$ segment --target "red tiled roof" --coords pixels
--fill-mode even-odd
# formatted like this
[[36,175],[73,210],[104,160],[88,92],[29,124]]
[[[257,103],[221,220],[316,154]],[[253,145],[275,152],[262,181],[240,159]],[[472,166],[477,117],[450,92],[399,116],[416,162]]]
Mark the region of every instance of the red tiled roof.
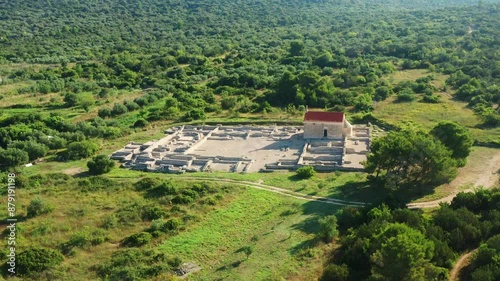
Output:
[[309,111],[305,113],[304,121],[313,121],[334,122],[343,122],[344,120],[344,113],[342,112],[323,112],[313,111]]

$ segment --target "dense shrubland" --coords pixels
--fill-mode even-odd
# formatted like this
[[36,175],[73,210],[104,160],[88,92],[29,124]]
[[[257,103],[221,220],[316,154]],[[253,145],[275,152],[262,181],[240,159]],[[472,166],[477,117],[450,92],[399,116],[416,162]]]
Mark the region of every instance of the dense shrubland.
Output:
[[[180,259],[175,256],[168,256],[154,249],[159,243],[184,231],[189,226],[199,221],[202,215],[216,208],[230,196],[234,187],[203,182],[190,183],[160,179],[156,177],[143,178],[133,184],[118,181],[100,176],[77,178],[62,174],[42,174],[33,176],[18,175],[17,195],[23,198],[30,198],[31,193],[40,195],[31,200],[25,199],[26,207],[19,202],[17,213],[18,221],[16,226],[19,256],[19,276],[31,277],[42,276],[48,280],[69,280],[72,276],[65,275],[65,267],[58,267],[63,261],[71,263],[83,255],[99,253],[104,253],[100,263],[86,262],[87,270],[92,270],[93,274],[107,280],[135,280],[160,276],[168,278],[180,264]],[[102,252],[102,247],[116,245],[116,249]],[[85,199],[98,197],[104,200],[89,201]],[[11,231],[3,231],[2,235],[6,237]],[[78,227],[79,221],[86,221],[83,226]],[[62,213],[64,220],[57,219]],[[2,259],[7,258],[2,251]]]
[[[484,127],[496,127],[499,123],[498,105],[500,97],[498,85],[500,70],[498,58],[498,4],[489,4],[496,1],[446,1],[438,3],[421,0],[410,3],[394,1],[347,2],[341,1],[263,1],[256,3],[249,1],[163,1],[153,0],[140,2],[95,0],[82,2],[49,1],[5,3],[0,12],[0,62],[6,66],[0,70],[1,85],[22,84],[1,95],[7,100],[21,94],[39,97],[41,102],[35,104],[18,102],[5,107],[1,119],[0,146],[4,160],[3,167],[18,165],[45,155],[48,150],[65,148],[73,142],[91,138],[113,139],[160,120],[187,121],[202,120],[226,110],[232,113],[268,113],[279,107],[295,112],[304,110],[306,106],[357,112],[373,111],[373,102],[397,95],[396,102],[420,101],[430,103],[441,102],[435,92],[454,89],[456,98],[469,102],[469,106],[482,118]],[[397,69],[421,68],[450,75],[443,89],[431,85],[432,75],[394,85],[386,77]],[[68,111],[82,110],[87,117],[75,122],[67,119]],[[60,157],[66,159],[92,156],[84,153]],[[129,93],[141,93],[133,98],[127,97]],[[45,109],[52,113],[32,113]],[[23,143],[7,144],[15,140]]]
[[459,193],[452,203],[443,205],[429,216],[418,210],[400,209],[390,209],[384,205],[378,207],[362,209],[344,208],[337,217],[341,247],[333,253],[334,263],[326,266],[322,280],[446,280],[450,268],[461,253],[480,247],[472,266],[471,280],[495,280],[498,276],[498,270],[494,267],[495,256],[498,256],[498,237],[500,230],[498,205],[500,204],[500,190],[480,190],[474,193]]

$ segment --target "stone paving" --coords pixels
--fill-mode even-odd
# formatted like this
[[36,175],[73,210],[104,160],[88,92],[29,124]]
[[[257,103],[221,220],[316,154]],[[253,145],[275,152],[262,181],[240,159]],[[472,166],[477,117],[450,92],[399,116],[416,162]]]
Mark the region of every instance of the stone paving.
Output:
[[202,125],[198,126],[186,125],[166,130],[164,138],[142,144],[138,143],[129,143],[123,148],[112,154],[111,158],[123,162],[122,167],[155,172],[178,173],[204,171],[250,172],[284,170],[293,170],[304,165],[312,165],[319,171],[332,171],[341,169],[356,170],[363,170],[361,162],[365,160],[370,143],[370,130],[366,127],[354,127],[353,137],[335,140],[307,140],[303,138],[303,126],[214,126]]

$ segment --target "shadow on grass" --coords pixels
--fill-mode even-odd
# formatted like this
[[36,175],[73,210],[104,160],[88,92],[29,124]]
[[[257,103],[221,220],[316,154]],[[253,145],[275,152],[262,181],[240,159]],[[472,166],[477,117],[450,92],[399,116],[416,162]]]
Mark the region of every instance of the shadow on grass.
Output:
[[[28,218],[25,216],[19,215],[15,215],[17,216],[9,217],[5,218],[1,220],[0,225],[8,225],[15,222],[16,223],[22,222],[27,220]],[[4,235],[4,237],[6,232],[10,233],[10,231],[9,229],[5,229],[3,235]],[[9,220],[16,220],[14,221],[7,221]]]
[[303,241],[300,243],[289,249],[288,250],[291,255],[296,256],[300,254],[305,250],[314,248],[319,245],[320,240],[316,238],[314,238],[307,240]]
[[353,201],[357,201],[375,205],[383,202],[386,192],[383,188],[371,185],[370,181],[348,181],[344,185],[334,188],[334,192],[328,197],[336,198],[344,200]]
[[436,186],[430,185],[423,186],[402,186],[397,190],[390,193],[388,197],[393,199],[394,202],[404,206],[412,201],[435,193]]
[[85,178],[93,176],[94,175],[92,175],[87,171],[81,171],[83,172],[79,172],[75,174],[73,174],[73,177],[78,178]]
[[226,265],[224,265],[216,269],[216,273],[217,272],[228,270],[239,267],[244,261],[245,260],[239,260],[237,261],[236,261]]
[[305,179],[301,177],[295,174],[296,175],[292,175],[288,177],[289,180],[293,182],[297,182]]

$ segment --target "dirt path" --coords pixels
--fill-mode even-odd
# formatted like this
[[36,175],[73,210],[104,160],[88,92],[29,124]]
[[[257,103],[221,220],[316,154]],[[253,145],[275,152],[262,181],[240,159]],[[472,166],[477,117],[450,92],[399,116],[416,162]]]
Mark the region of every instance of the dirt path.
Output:
[[[412,209],[431,208],[438,207],[440,203],[447,202],[451,202],[458,192],[458,188],[472,181],[473,187],[462,191],[467,192],[473,191],[477,187],[482,186],[486,188],[497,187],[499,176],[498,172],[500,167],[500,151],[484,162],[482,158],[480,167],[475,167],[479,165],[473,164],[474,168],[468,167],[464,167],[456,179],[452,181],[449,185],[454,190],[454,193],[441,199],[425,202],[413,203],[407,204],[408,208]],[[368,204],[364,202],[350,201],[318,196],[314,196],[305,194],[274,186],[263,184],[262,181],[256,182],[244,181],[222,178],[200,177],[182,177],[182,179],[190,180],[209,181],[226,182],[243,186],[246,186],[279,194],[303,200],[321,202],[334,205],[343,206],[363,207]]]
[[363,202],[341,200],[337,199],[318,196],[315,196],[304,194],[286,189],[254,182],[246,181],[242,181],[223,178],[197,177],[182,177],[182,179],[200,181],[209,181],[226,182],[243,186],[246,186],[275,193],[291,197],[298,199],[310,201],[316,201],[334,205],[343,206],[363,207],[367,204]]
[[[199,177],[181,176],[180,179],[196,181],[208,181],[225,182],[267,191],[302,200],[320,202],[340,206],[365,207],[368,203],[363,202],[343,200],[319,196],[313,196],[274,186],[263,184],[263,181],[256,182],[236,180],[224,178],[204,177]],[[456,179],[449,184],[454,190],[463,185],[472,178],[474,187],[482,186],[488,188],[499,186],[498,185],[500,162],[500,150],[485,162],[480,158],[481,166],[474,169],[468,168],[467,172],[462,171]],[[441,202],[451,202],[458,192],[457,191],[450,195],[440,199],[432,201],[406,204],[411,209],[431,208],[438,207]],[[64,173],[74,173],[75,171],[68,169]],[[475,189],[471,188],[463,191],[467,192]],[[479,166],[475,164],[471,166]]]
[[458,281],[459,279],[460,273],[463,268],[468,265],[472,256],[477,250],[477,249],[474,250],[461,256],[457,261],[452,269],[450,273],[449,281]]
[[470,178],[474,177],[475,181],[473,181],[473,187],[462,191],[465,192],[470,192],[477,188],[481,186],[487,188],[498,187],[499,174],[500,166],[500,151],[495,154],[491,158],[487,160],[478,168],[468,172],[461,172],[449,185],[455,192],[443,198],[436,200],[425,202],[413,203],[407,204],[408,208],[427,208],[438,207],[440,203],[451,202],[458,192],[457,189],[462,186],[470,182]]

